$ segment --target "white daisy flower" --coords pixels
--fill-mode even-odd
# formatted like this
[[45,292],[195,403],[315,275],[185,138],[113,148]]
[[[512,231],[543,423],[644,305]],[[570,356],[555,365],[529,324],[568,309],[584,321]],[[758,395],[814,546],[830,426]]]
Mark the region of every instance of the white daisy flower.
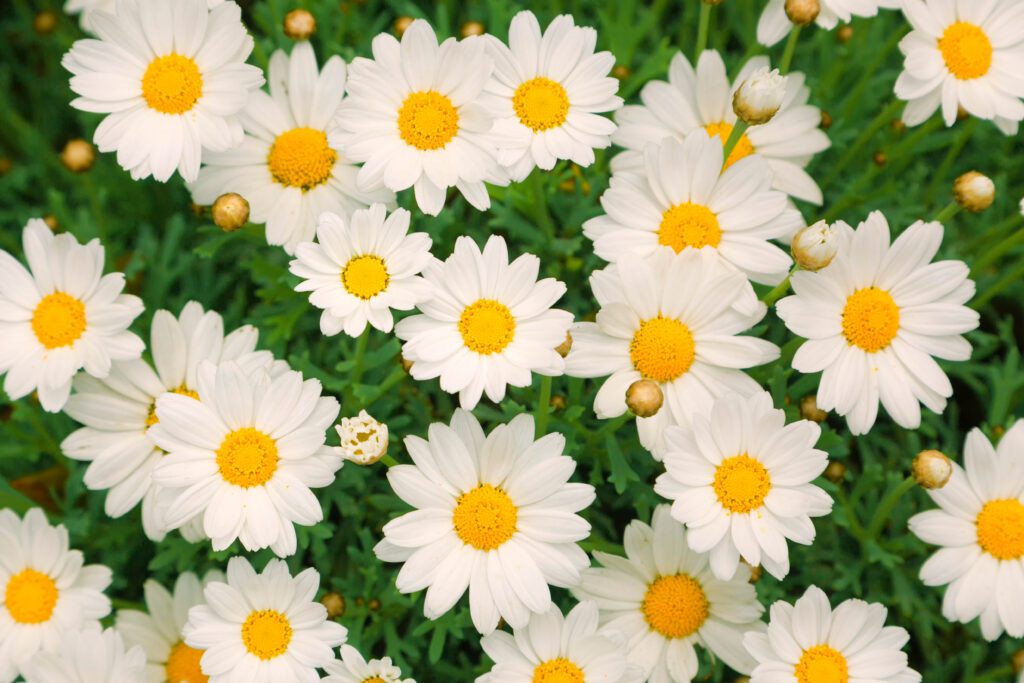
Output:
[[608,377],[595,396],[594,410],[601,420],[621,416],[626,410],[626,390],[634,382],[643,378],[659,383],[666,401],[654,416],[636,419],[641,443],[659,459],[664,447],[663,431],[673,423],[687,427],[696,412],[705,411],[714,398],[733,392],[747,397],[762,391],[757,383],[740,370],[777,359],[780,348],[765,340],[748,336],[737,336],[764,318],[765,306],[754,299],[751,314],[736,311],[737,304],[749,293],[749,283],[743,274],[723,265],[713,249],[688,249],[678,254],[664,248],[643,259],[630,255],[591,276],[591,285],[600,307],[596,323],[580,322],[572,326],[573,345],[566,359],[566,374],[576,377]]
[[32,508],[21,520],[9,509],[0,509],[0,683],[10,683],[21,673],[26,674],[28,661],[39,652],[55,654],[61,650],[62,636],[67,632],[74,633],[86,627],[99,628],[99,620],[110,614],[111,602],[104,594],[112,579],[111,570],[101,565],[84,565],[81,551],[69,549],[68,533],[64,525],[50,526],[40,508]]
[[564,342],[572,319],[571,313],[550,307],[566,292],[565,284],[552,278],[537,279],[541,261],[533,254],[523,254],[510,263],[505,239],[492,234],[482,251],[469,236],[458,237],[453,253],[444,262],[434,259],[424,271],[425,280],[433,287],[432,296],[418,305],[419,314],[405,318],[396,325],[395,334],[404,341],[402,356],[413,363],[410,374],[418,381],[440,377],[440,388],[450,393],[459,393],[460,405],[467,410],[475,407],[483,394],[496,403],[504,398],[507,385],[522,387],[532,384],[532,373],[557,376],[563,373],[565,362],[555,349]]
[[348,645],[342,645],[340,652],[342,661],[334,661],[324,666],[327,676],[322,679],[323,683],[416,683],[412,678],[402,679],[401,669],[393,664],[390,657],[367,660],[354,648]]
[[144,679],[145,653],[139,645],[126,650],[122,635],[112,628],[101,631],[98,627],[77,632],[68,631],[62,634],[59,648],[53,652],[38,653],[25,667],[25,683],[139,683]]
[[615,56],[606,51],[594,54],[597,32],[589,27],[576,27],[571,15],[560,15],[554,19],[543,34],[534,13],[527,10],[517,13],[510,24],[508,46],[493,36],[486,35],[488,51],[494,60],[494,75],[485,87],[490,96],[487,101],[495,116],[492,132],[499,151],[498,159],[516,182],[525,179],[535,166],[550,171],[558,160],[570,160],[582,167],[594,163],[594,149],[608,148],[615,123],[599,114],[616,110],[622,106],[622,99],[616,96],[619,80],[608,75],[615,63]]
[[246,197],[251,209],[250,219],[255,223],[265,223],[268,244],[283,246],[287,253],[293,254],[298,243],[312,240],[318,217],[326,211],[346,216],[375,202],[394,204],[394,194],[381,186],[360,190],[356,181],[358,167],[353,165],[342,147],[328,141],[327,130],[342,100],[346,76],[346,65],[339,56],[332,56],[320,72],[311,44],[307,40],[295,43],[290,56],[282,50],[275,51],[268,67],[269,94],[261,90],[254,92],[240,116],[246,135],[240,146],[224,151],[207,154],[197,179],[190,186],[194,202],[210,206],[223,193],[234,192]]
[[1024,591],[1024,426],[1024,420],[1019,420],[1004,434],[996,449],[979,429],[972,430],[965,441],[965,469],[953,462],[953,474],[944,487],[926,491],[940,508],[915,515],[909,522],[911,531],[925,542],[942,546],[921,568],[920,578],[928,586],[948,585],[943,602],[943,616],[951,621],[966,623],[979,617],[982,634],[987,640],[995,640],[1005,631],[1014,638],[1024,637],[1024,614],[1019,607]]
[[[117,0],[66,0],[63,10],[70,15],[79,15],[80,26],[85,32],[94,33],[93,17],[96,12],[106,12],[112,14],[116,13]],[[207,4],[210,9],[222,3],[225,0],[207,0]]]
[[264,367],[248,373],[238,362],[230,361],[217,365],[205,361],[198,370],[197,399],[172,393],[161,395],[156,402],[157,423],[149,431],[152,440],[167,453],[152,474],[156,484],[172,489],[165,521],[168,528],[178,528],[202,514],[204,532],[212,539],[214,550],[223,550],[238,538],[249,551],[270,547],[281,558],[296,553],[295,523],[308,527],[323,520],[323,509],[311,489],[329,485],[344,461],[325,445],[326,433],[339,413],[339,404],[333,397],[321,397],[321,383],[316,379],[303,380],[301,373],[289,370],[272,377]]
[[749,580],[750,568],[742,567],[730,581],[717,579],[708,567],[708,556],[689,550],[685,528],[671,517],[668,505],[655,508],[651,526],[636,519],[627,526],[624,536],[625,558],[598,552],[593,555],[603,566],[584,570],[582,584],[572,592],[581,600],[593,600],[600,609],[600,624],[606,631],[619,631],[627,640],[628,661],[642,669],[644,679],[652,683],[689,683],[699,670],[695,645],[702,646],[738,672],[749,673],[755,664],[741,644],[744,633],[765,628],[759,620],[764,611]]
[[27,269],[8,253],[0,249],[0,374],[5,373],[4,390],[11,400],[17,400],[36,390],[44,411],[59,412],[67,402],[75,373],[81,369],[93,377],[104,378],[111,372],[112,362],[138,359],[144,349],[143,341],[127,328],[143,312],[143,303],[138,297],[121,293],[126,283],[122,272],[103,275],[104,248],[97,238],[82,246],[69,232],[55,235],[41,219],[30,219],[24,228],[22,236]]
[[888,609],[881,604],[852,599],[844,601],[833,610],[825,593],[812,585],[793,605],[779,600],[771,606],[769,624],[766,632],[749,632],[743,638],[743,644],[758,662],[750,676],[751,683],[774,683],[781,681],[800,683],[820,683],[841,681],[883,683],[916,683],[922,680],[920,674],[908,667],[907,656],[901,649],[909,640],[909,634],[902,627],[884,626]]
[[391,332],[394,322],[391,310],[410,310],[431,296],[432,288],[419,275],[432,259],[430,252],[431,238],[424,232],[409,233],[410,212],[399,208],[387,216],[384,205],[374,204],[368,209],[355,211],[349,219],[329,212],[320,215],[316,228],[317,243],[307,242],[299,245],[290,266],[291,272],[304,280],[294,289],[300,292],[310,292],[310,302],[321,310],[320,327],[323,334],[333,336],[342,331],[356,338],[370,325],[383,332]]
[[[820,0],[820,10],[814,23],[822,29],[833,30],[840,22],[849,23],[854,16],[867,17],[874,17],[880,8],[898,9],[902,0]],[[757,39],[760,44],[770,47],[776,44],[788,35],[794,27],[785,12],[786,0],[769,0],[760,17],[757,28]]]
[[803,373],[823,372],[816,399],[820,409],[844,415],[853,434],[867,433],[876,420],[879,400],[898,425],[915,430],[920,424],[920,403],[941,414],[953,387],[932,356],[947,360],[968,360],[972,346],[962,335],[978,327],[979,314],[964,305],[975,294],[974,282],[968,279],[968,267],[961,261],[948,260],[930,263],[941,245],[943,230],[941,223],[917,221],[890,244],[889,224],[880,212],[872,212],[853,234],[844,224],[845,243],[831,264],[816,272],[795,272],[792,278],[793,295],[778,301],[777,312],[792,332],[807,339],[794,356],[793,367]]
[[239,145],[244,137],[239,115],[249,97],[264,81],[260,68],[244,63],[254,45],[241,20],[241,10],[235,2],[224,2],[209,10],[206,0],[118,0],[117,13],[95,12],[89,18],[99,39],[77,40],[61,63],[72,75],[69,86],[79,96],[70,104],[79,110],[107,114],[96,130],[93,140],[101,152],[117,151],[117,162],[137,180],[151,176],[162,182],[168,180],[176,170],[185,181],[195,181],[203,151],[223,151]]
[[382,183],[394,192],[413,187],[418,208],[430,215],[437,215],[443,207],[448,187],[456,187],[473,207],[485,211],[491,203],[484,181],[505,186],[509,180],[499,164],[490,134],[492,115],[480,100],[494,66],[483,39],[476,35],[460,41],[450,37],[439,46],[434,31],[425,20],[416,20],[402,33],[401,42],[387,32],[375,36],[372,45],[374,59],[356,58],[350,66],[348,94],[336,118],[331,143],[343,146],[352,161],[365,162],[358,174],[359,187],[373,187]]
[[411,435],[404,440],[414,464],[389,467],[387,477],[397,496],[416,509],[384,525],[384,538],[374,550],[381,561],[405,563],[395,581],[400,593],[410,593],[427,589],[424,614],[434,620],[451,609],[468,588],[471,616],[476,629],[485,634],[495,630],[500,616],[514,628],[525,628],[532,613],[545,613],[551,605],[549,586],[566,587],[577,584],[588,559],[577,543],[589,536],[590,526],[578,513],[595,499],[592,485],[567,482],[577,464],[564,454],[565,436],[555,432],[534,440],[534,417],[524,413],[486,435],[473,414],[457,408],[450,427],[440,423],[430,425],[427,441]]
[[204,651],[200,664],[210,683],[276,683],[280,682],[311,683],[321,680],[316,670],[336,660],[333,650],[347,640],[347,628],[327,619],[326,607],[314,600],[320,584],[319,573],[311,567],[292,577],[285,562],[273,559],[259,575],[245,558],[235,557],[228,562],[227,583],[211,582],[204,590],[205,604],[190,609],[184,631],[186,645]]
[[[718,137],[723,148],[736,122],[732,101],[735,90],[757,71],[770,67],[767,57],[755,57],[746,62],[730,85],[721,55],[715,50],[704,50],[695,69],[681,52],[671,59],[667,81],[649,81],[640,92],[641,105],[627,105],[615,114],[618,128],[612,137],[613,143],[627,150],[614,157],[611,164],[614,172],[643,169],[643,151],[648,143],[657,143],[667,136],[682,140],[693,131],[702,131],[710,138]],[[804,170],[814,155],[830,147],[830,140],[820,128],[821,110],[807,104],[810,93],[802,73],[790,71],[786,78],[786,94],[780,109],[768,123],[751,127],[742,135],[728,157],[727,167],[752,154],[765,158],[773,173],[773,188],[796,198],[816,204],[822,204],[822,193],[813,178]]]
[[116,627],[129,647],[139,644],[145,652],[145,683],[205,683],[207,679],[200,666],[203,651],[188,646],[184,641],[183,630],[191,608],[204,603],[203,589],[212,582],[225,582],[225,577],[221,572],[211,571],[201,580],[192,572],[181,573],[175,583],[173,594],[154,580],[147,580],[144,585],[146,612],[134,610],[119,610],[117,614]]
[[667,246],[677,253],[689,248],[711,247],[731,266],[742,271],[754,282],[775,285],[785,278],[793,262],[787,253],[767,240],[790,237],[804,224],[800,213],[789,204],[786,194],[771,189],[771,170],[763,158],[750,156],[722,171],[723,151],[719,143],[702,135],[690,135],[683,143],[668,137],[659,144],[650,143],[645,150],[645,166],[640,173],[623,172],[612,175],[610,188],[600,197],[605,213],[583,223],[583,234],[594,242],[595,254],[610,262],[616,262],[624,255],[646,256]]
[[711,568],[719,579],[729,579],[735,574],[741,558],[751,566],[763,566],[770,574],[782,580],[790,569],[787,539],[807,546],[813,542],[816,533],[810,518],[829,514],[833,499],[811,482],[827,468],[827,453],[814,448],[821,431],[817,423],[802,419],[786,426],[784,411],[775,409],[769,393],[763,391],[747,399],[732,394],[715,401],[708,416],[695,415],[691,432],[674,426],[666,430],[665,473],[658,477],[654,491],[673,501],[672,516],[688,526],[688,545],[696,552],[709,553]]
[[954,125],[960,107],[978,118],[991,120],[1006,134],[1015,135],[1024,116],[1024,85],[1018,75],[1024,71],[1024,5],[1014,0],[905,0],[903,11],[913,30],[901,40],[900,48],[905,56],[904,67],[895,85],[895,95],[908,102],[903,113],[904,123],[912,126],[925,122],[940,106],[946,127]]

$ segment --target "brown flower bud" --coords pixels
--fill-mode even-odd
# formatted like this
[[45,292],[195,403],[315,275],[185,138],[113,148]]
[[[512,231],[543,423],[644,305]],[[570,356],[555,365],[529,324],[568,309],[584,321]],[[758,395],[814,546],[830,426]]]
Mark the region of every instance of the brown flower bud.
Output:
[[394,21],[393,26],[394,31],[398,37],[401,37],[414,20],[412,17],[406,16],[400,16]]
[[611,72],[612,76],[620,80],[623,80],[631,76],[632,72],[628,66],[621,64],[619,64],[614,66]]
[[1024,670],[1024,649],[1016,651],[1012,656],[1011,661],[1013,669],[1015,673],[1019,673]]
[[61,160],[64,166],[70,171],[74,173],[82,173],[88,171],[94,164],[96,157],[96,151],[94,146],[89,142],[80,138],[76,138],[67,142],[60,155]]
[[915,457],[912,467],[913,476],[919,485],[926,489],[938,489],[944,487],[948,482],[953,472],[952,462],[945,454],[936,450],[923,450]]
[[836,461],[830,461],[823,474],[825,478],[833,483],[838,484],[844,479],[846,472],[846,467],[842,462]]
[[819,0],[785,0],[784,8],[787,16],[791,22],[799,26],[806,26],[814,22],[817,18],[821,9]]
[[324,595],[320,601],[327,610],[328,618],[333,620],[339,618],[345,614],[346,604],[344,597],[340,594],[336,592],[329,592]]
[[471,20],[464,23],[461,28],[460,33],[462,38],[473,36],[483,35],[486,31],[484,24],[481,21]]
[[826,130],[830,129],[833,123],[833,120],[830,114],[826,111],[822,109],[821,114],[820,126],[822,130]]
[[978,213],[990,207],[995,199],[995,187],[993,181],[985,175],[975,171],[970,171],[956,178],[953,188],[954,197],[959,205],[970,212]]
[[664,395],[659,385],[651,380],[641,379],[631,383],[626,392],[626,404],[630,411],[638,417],[645,418],[655,415],[663,405]]
[[816,400],[816,395],[809,395],[802,398],[800,402],[800,413],[802,418],[818,423],[824,422],[827,419],[828,413],[818,407]]
[[40,35],[47,35],[53,32],[57,25],[58,17],[55,11],[49,10],[43,10],[34,17],[33,24],[33,30]]
[[307,40],[316,32],[316,20],[313,14],[306,10],[301,8],[292,10],[286,14],[283,24],[284,32],[286,36],[294,40]]
[[382,604],[380,600],[376,598],[372,598],[368,603],[368,607],[370,611],[376,612],[380,610],[382,606]]
[[4,175],[10,172],[13,167],[13,163],[9,157],[3,156],[5,157],[0,157],[0,176]]
[[413,365],[412,361],[407,359],[403,356],[399,355],[399,361],[402,368],[406,373],[411,373],[411,369]]
[[59,222],[55,215],[51,214],[46,214],[41,218],[51,230],[55,232],[59,229]]
[[571,334],[567,331],[565,339],[560,345],[555,348],[555,351],[564,359],[569,353],[572,347],[573,341]]
[[233,232],[244,226],[248,220],[250,208],[247,199],[236,193],[225,193],[218,197],[212,207],[212,217],[215,224],[226,232]]
[[854,34],[854,30],[852,26],[848,24],[844,24],[836,29],[836,40],[841,44],[846,44],[851,40]]
[[564,410],[567,406],[567,401],[565,396],[561,395],[555,395],[551,397],[549,404],[553,410]]
[[876,151],[873,156],[873,163],[877,166],[881,167],[887,164],[888,160],[887,154],[883,151]]

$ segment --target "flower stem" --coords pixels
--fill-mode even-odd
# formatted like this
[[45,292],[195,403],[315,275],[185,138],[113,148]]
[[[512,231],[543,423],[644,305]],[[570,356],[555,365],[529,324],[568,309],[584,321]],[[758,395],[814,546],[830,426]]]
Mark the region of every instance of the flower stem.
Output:
[[710,19],[712,5],[702,1],[700,11],[698,33],[694,57],[694,63],[696,63],[699,57],[706,48],[708,40]]
[[538,439],[545,435],[547,427],[552,389],[553,377],[545,375],[541,377],[541,380],[538,401],[535,411],[535,432]]
[[962,208],[956,201],[952,201],[939,212],[932,220],[944,224],[957,214]]
[[876,539],[882,528],[888,520],[893,510],[902,496],[916,486],[916,481],[913,476],[908,476],[907,478],[891,490],[880,502],[867,530],[867,537],[870,539]]
[[978,310],[986,303],[1004,290],[1012,285],[1017,283],[1021,277],[1024,277],[1024,260],[1018,266],[1008,271],[997,281],[993,285],[989,287],[970,303],[971,308]]
[[1004,239],[986,252],[979,258],[975,262],[970,272],[970,277],[974,279],[989,266],[994,263],[1008,251],[1019,244],[1024,243],[1024,226]]
[[726,142],[723,149],[723,167],[728,160],[731,153],[750,125],[745,122],[738,119],[734,125]]
[[783,281],[776,286],[760,300],[770,308],[779,299],[789,291],[793,273],[799,269],[799,265],[794,265]]
[[550,240],[554,240],[556,236],[556,227],[548,208],[544,185],[544,176],[539,169],[535,169],[529,177],[529,187],[532,198],[530,209],[536,222]]
[[388,467],[392,467],[399,464],[397,460],[389,454],[386,454],[379,460]]
[[780,73],[784,75],[789,71],[794,55],[800,32],[802,27],[798,25],[794,25],[791,31],[790,31],[779,68]]
[[371,327],[367,325],[362,334],[357,338],[355,350],[352,370],[349,383],[349,391],[348,398],[351,400],[346,400],[344,404],[346,416],[351,411],[351,407],[355,402],[355,398],[354,391],[360,380],[364,371],[364,364]]

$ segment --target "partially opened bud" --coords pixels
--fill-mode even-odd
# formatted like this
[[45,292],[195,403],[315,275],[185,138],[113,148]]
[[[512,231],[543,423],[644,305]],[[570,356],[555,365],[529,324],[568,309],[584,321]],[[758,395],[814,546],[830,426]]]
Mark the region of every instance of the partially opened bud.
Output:
[[791,22],[799,26],[806,26],[814,22],[817,18],[821,9],[819,0],[785,0],[784,7],[787,16]]
[[340,424],[335,427],[340,439],[340,446],[334,449],[341,457],[360,465],[368,465],[376,463],[386,454],[388,443],[388,427],[372,418],[365,410],[361,410],[357,417],[343,418]]
[[835,228],[824,221],[820,221],[802,229],[793,237],[791,245],[791,252],[795,262],[804,270],[817,271],[829,265],[837,254],[839,243],[839,234]]
[[769,71],[768,67],[762,67],[753,73],[737,90],[733,98],[733,108],[738,118],[750,125],[758,125],[766,123],[771,120],[781,107],[786,91],[787,79],[776,69]]
[[295,9],[287,13],[285,17],[283,26],[285,35],[294,40],[307,40],[316,32],[316,20],[313,14],[304,9]]
[[952,463],[946,455],[936,450],[923,450],[915,457],[912,467],[913,476],[920,486],[926,489],[938,489],[945,486],[953,473]]
[[645,418],[655,415],[663,405],[664,395],[659,385],[652,380],[643,379],[633,382],[626,391],[626,404],[630,411],[638,417]]
[[225,232],[232,232],[244,226],[248,220],[250,208],[247,199],[236,193],[225,193],[218,197],[212,207],[211,212],[214,223]]
[[970,171],[958,177],[954,183],[954,195],[958,204],[966,210],[977,213],[983,211],[991,206],[995,197],[995,187],[993,181],[985,175],[975,171]]

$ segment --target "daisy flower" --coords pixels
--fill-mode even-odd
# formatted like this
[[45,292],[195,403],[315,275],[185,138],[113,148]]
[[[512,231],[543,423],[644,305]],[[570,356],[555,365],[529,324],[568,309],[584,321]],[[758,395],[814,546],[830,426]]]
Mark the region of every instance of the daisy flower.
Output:
[[265,224],[268,244],[282,246],[291,255],[298,244],[312,239],[318,217],[325,211],[345,216],[374,202],[393,204],[394,194],[382,187],[359,189],[356,180],[358,167],[353,165],[342,146],[328,142],[327,129],[343,98],[346,74],[345,63],[337,56],[330,57],[320,72],[312,45],[307,40],[295,43],[290,56],[279,49],[271,57],[268,72],[270,94],[260,90],[251,95],[240,120],[247,134],[239,147],[206,155],[197,179],[190,186],[194,202],[210,206],[223,193],[234,192],[246,198],[250,205],[252,222]]
[[52,652],[38,653],[25,667],[25,683],[139,683],[144,680],[145,654],[140,645],[127,650],[122,637],[114,628],[101,631],[98,627],[77,632],[69,631],[62,634],[59,648]]
[[766,632],[749,632],[743,638],[743,643],[758,663],[750,676],[750,683],[775,683],[780,680],[798,683],[822,683],[828,681],[869,681],[880,683],[918,683],[922,676],[907,666],[907,655],[900,650],[909,640],[909,634],[902,627],[884,626],[888,609],[881,604],[852,599],[844,601],[833,610],[825,593],[812,585],[793,605],[779,600],[771,606],[769,624]]
[[654,491],[673,501],[672,516],[689,527],[688,544],[695,552],[710,553],[710,565],[717,578],[728,579],[735,574],[741,558],[751,566],[761,565],[776,578],[782,579],[790,572],[787,539],[806,545],[812,544],[816,533],[810,518],[830,513],[833,499],[811,482],[827,467],[827,453],[814,448],[821,431],[817,423],[802,419],[786,426],[784,411],[775,409],[767,391],[745,398],[731,394],[716,401],[708,414],[693,417],[692,432],[672,426],[666,432],[665,473],[658,477]]
[[904,123],[912,126],[925,122],[940,106],[946,127],[954,125],[960,107],[975,117],[993,121],[1006,135],[1015,135],[1024,116],[1024,85],[1018,75],[1024,70],[1024,4],[1011,0],[994,0],[987,2],[968,0],[905,0],[903,11],[913,30],[901,40],[900,48],[905,56],[904,67],[895,85],[895,95],[908,102],[903,113]]
[[39,652],[56,654],[61,650],[62,636],[67,632],[74,633],[86,627],[99,628],[99,620],[110,614],[111,602],[102,592],[111,584],[111,570],[101,565],[84,565],[81,551],[69,549],[68,533],[64,525],[50,526],[40,508],[32,508],[21,520],[9,509],[0,509],[0,683],[9,683],[28,670],[25,665]]
[[191,608],[184,631],[186,645],[203,652],[201,666],[210,683],[275,683],[282,681],[309,683],[321,680],[316,670],[336,660],[332,650],[347,640],[347,628],[327,619],[326,607],[314,600],[320,584],[319,573],[311,567],[292,577],[285,562],[273,559],[259,575],[245,558],[235,557],[228,562],[226,583],[212,582],[204,588],[205,603]]
[[952,392],[952,385],[932,356],[947,360],[968,360],[972,349],[962,335],[978,327],[979,314],[964,305],[974,295],[975,287],[964,262],[951,260],[930,263],[941,245],[943,230],[941,223],[916,221],[891,244],[889,224],[880,212],[872,212],[853,234],[845,225],[846,243],[828,266],[816,272],[795,272],[792,278],[793,295],[778,301],[777,312],[791,331],[807,340],[794,355],[793,367],[803,373],[823,372],[816,399],[820,409],[844,415],[853,434],[866,434],[876,420],[879,400],[898,425],[915,430],[920,424],[920,403],[940,414]]
[[400,593],[410,593],[427,589],[424,614],[434,620],[452,608],[468,588],[471,616],[476,629],[485,634],[495,630],[500,616],[514,628],[525,628],[532,613],[545,613],[551,605],[549,586],[566,587],[579,583],[581,570],[589,564],[585,554],[576,544],[590,534],[590,525],[577,514],[594,500],[594,488],[587,484],[567,483],[577,464],[563,453],[566,438],[557,432],[534,439],[534,417],[524,413],[486,435],[474,416],[457,408],[450,426],[435,422],[429,428],[427,440],[409,435],[404,441],[414,464],[389,467],[387,477],[397,496],[416,509],[384,525],[384,538],[374,550],[381,561],[405,563],[395,581]]
[[689,550],[685,528],[670,516],[668,505],[655,508],[651,526],[634,519],[626,529],[624,537],[625,558],[594,551],[594,557],[604,566],[585,569],[581,586],[573,589],[574,596],[582,600],[592,600],[598,605],[600,625],[608,631],[616,631],[625,636],[628,662],[643,669],[643,679],[655,683],[689,683],[699,670],[695,645],[701,645],[738,672],[749,673],[754,663],[741,644],[743,634],[752,630],[764,630],[759,620],[764,611],[749,580],[750,569],[742,566],[732,579],[725,581],[716,578],[708,566],[708,556]]
[[322,679],[323,683],[416,683],[413,679],[409,678],[402,680],[400,668],[393,665],[390,657],[367,660],[354,648],[348,645],[342,645],[340,652],[342,661],[334,661],[324,666],[327,676]]
[[385,333],[391,332],[394,322],[391,310],[410,310],[431,296],[432,288],[419,275],[432,259],[430,252],[431,238],[424,232],[409,233],[410,212],[399,208],[388,216],[383,205],[375,204],[368,209],[355,211],[348,220],[331,212],[320,214],[316,229],[317,243],[307,242],[299,245],[290,267],[291,272],[304,280],[294,288],[300,292],[310,292],[310,303],[321,309],[320,327],[323,334],[333,336],[342,331],[356,338],[370,325]]
[[139,297],[122,293],[126,281],[122,272],[103,275],[104,249],[97,238],[82,246],[69,232],[55,236],[42,219],[30,219],[23,229],[22,239],[28,270],[7,252],[0,250],[0,374],[5,373],[4,390],[11,400],[17,400],[36,390],[44,411],[59,412],[67,402],[75,373],[81,369],[93,377],[104,378],[110,373],[112,362],[137,359],[145,348],[142,340],[127,329],[144,309]]
[[185,181],[195,181],[203,151],[223,151],[239,145],[244,137],[239,115],[251,93],[264,83],[262,70],[245,62],[254,45],[241,20],[241,10],[235,2],[224,2],[209,10],[205,0],[119,0],[116,15],[97,11],[89,17],[98,38],[76,41],[61,63],[72,75],[69,86],[79,96],[70,104],[79,110],[107,114],[96,130],[93,140],[101,152],[117,151],[117,162],[137,180],[152,176],[160,182],[167,181],[176,170]]
[[281,558],[296,552],[295,524],[310,526],[323,520],[323,509],[310,489],[329,485],[344,462],[325,443],[326,433],[339,413],[339,404],[333,397],[321,397],[321,383],[316,379],[303,380],[301,373],[288,370],[273,376],[263,367],[249,373],[235,360],[217,365],[205,361],[198,370],[197,399],[173,393],[162,394],[155,403],[158,422],[148,431],[154,442],[167,453],[152,474],[155,483],[173,490],[165,514],[167,528],[178,528],[202,514],[203,532],[212,539],[214,550],[223,550],[238,538],[249,551],[270,547]]
[[645,259],[630,255],[591,276],[591,285],[600,307],[595,323],[582,322],[572,325],[573,345],[566,359],[566,374],[576,377],[608,377],[595,396],[594,411],[600,419],[616,418],[626,412],[626,388],[641,378],[657,382],[666,398],[663,407],[652,417],[636,418],[641,443],[659,459],[664,446],[663,431],[672,424],[688,426],[695,412],[706,410],[714,398],[731,392],[746,396],[761,392],[758,384],[740,369],[760,365],[779,357],[779,347],[763,339],[737,335],[755,325],[766,313],[764,305],[754,301],[753,314],[739,313],[735,305],[749,292],[749,283],[743,274],[723,265],[712,249],[689,249],[677,254],[668,249],[658,250]]
[[411,376],[419,381],[440,377],[440,386],[446,392],[459,394],[461,407],[470,410],[476,406],[483,393],[496,404],[504,398],[507,385],[522,387],[531,385],[533,372],[549,376],[563,374],[565,362],[555,349],[565,341],[572,318],[571,313],[550,307],[566,292],[565,284],[552,278],[537,279],[541,261],[533,254],[523,254],[510,263],[505,239],[492,234],[482,251],[469,236],[458,237],[453,252],[446,261],[433,260],[424,271],[426,282],[433,287],[432,296],[418,305],[419,314],[405,318],[396,325],[395,334],[404,341],[402,356],[412,362]]
[[[899,8],[901,0],[820,0],[820,11],[814,23],[822,29],[833,30],[840,22],[849,23],[854,16],[867,17],[874,17],[880,8]],[[771,47],[787,36],[794,27],[785,12],[786,0],[769,0],[760,17],[757,28],[757,39],[760,44]]]
[[953,462],[953,475],[944,487],[926,491],[940,509],[923,512],[909,519],[910,530],[925,542],[942,546],[921,568],[920,578],[928,586],[948,585],[943,602],[943,616],[951,621],[966,623],[979,617],[982,634],[987,640],[995,640],[1005,631],[1015,638],[1024,637],[1024,615],[1019,606],[1024,590],[1024,425],[1024,420],[1019,420],[1004,434],[996,449],[978,428],[970,431],[965,444],[966,470]]
[[543,34],[535,15],[528,10],[517,13],[510,24],[508,47],[494,36],[486,35],[488,51],[494,61],[494,75],[487,85],[488,103],[495,117],[492,133],[499,152],[498,159],[516,182],[525,179],[535,166],[550,171],[558,160],[569,160],[584,167],[594,163],[594,149],[608,148],[615,123],[599,114],[616,110],[622,106],[622,99],[616,96],[619,80],[608,75],[615,62],[615,56],[606,51],[594,54],[597,32],[589,27],[576,27],[572,15],[561,15],[554,19]]
[[800,213],[789,205],[786,194],[771,189],[772,175],[767,162],[758,156],[748,157],[722,171],[723,151],[719,143],[702,135],[690,135],[683,143],[669,137],[644,149],[644,169],[639,173],[613,174],[610,188],[600,197],[605,213],[583,223],[583,234],[594,242],[595,254],[611,263],[626,255],[646,256],[666,246],[677,253],[687,249],[713,248],[730,265],[743,272],[754,282],[775,285],[785,278],[792,264],[788,254],[767,240],[790,237],[804,224]]
[[[770,67],[766,57],[755,57],[746,62],[730,85],[721,55],[715,50],[704,50],[695,69],[681,52],[672,58],[667,81],[650,81],[641,89],[640,98],[643,104],[624,106],[615,116],[618,128],[611,138],[613,142],[627,150],[613,157],[612,168],[615,172],[643,169],[643,151],[649,142],[659,143],[665,136],[681,140],[694,131],[703,131],[708,138],[718,137],[724,147],[736,122],[732,101],[735,90],[755,72]],[[821,111],[807,104],[810,95],[803,73],[791,72],[786,76],[786,94],[780,109],[768,123],[750,127],[741,137],[728,157],[727,167],[754,153],[766,160],[772,171],[772,187],[795,198],[817,204],[822,204],[822,193],[813,178],[804,170],[814,155],[831,146],[828,137],[820,129]]]
[[351,161],[366,162],[358,172],[359,187],[370,188],[382,183],[394,192],[413,187],[418,208],[430,215],[437,215],[443,206],[448,188],[455,186],[473,207],[483,211],[490,207],[490,199],[483,181],[506,186],[508,178],[499,164],[490,134],[492,115],[480,100],[494,67],[483,39],[475,35],[459,42],[451,37],[439,45],[434,31],[425,20],[416,20],[402,33],[401,42],[388,33],[377,34],[372,43],[374,59],[356,58],[350,66],[348,94],[336,118],[331,143],[345,148]]
[[[116,13],[117,0],[66,0],[63,10],[70,15],[79,15],[80,26],[85,32],[95,33],[93,18],[96,12]],[[207,0],[207,4],[210,9],[222,3],[225,0]]]

